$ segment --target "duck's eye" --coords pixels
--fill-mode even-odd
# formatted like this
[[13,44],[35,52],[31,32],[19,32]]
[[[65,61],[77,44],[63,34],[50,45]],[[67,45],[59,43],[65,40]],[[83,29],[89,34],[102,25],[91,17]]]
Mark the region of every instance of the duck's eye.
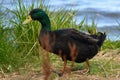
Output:
[[30,19],[30,16],[28,16],[27,19]]

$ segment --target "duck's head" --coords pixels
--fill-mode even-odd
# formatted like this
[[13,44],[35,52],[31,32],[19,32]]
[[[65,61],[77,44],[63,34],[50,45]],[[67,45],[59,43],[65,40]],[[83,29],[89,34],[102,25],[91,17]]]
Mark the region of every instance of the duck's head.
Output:
[[43,24],[50,23],[49,18],[45,12],[41,9],[37,9],[39,8],[35,9],[34,9],[30,11],[29,15],[23,23],[23,24],[27,24],[29,22],[33,20],[37,20],[41,22],[41,24]]

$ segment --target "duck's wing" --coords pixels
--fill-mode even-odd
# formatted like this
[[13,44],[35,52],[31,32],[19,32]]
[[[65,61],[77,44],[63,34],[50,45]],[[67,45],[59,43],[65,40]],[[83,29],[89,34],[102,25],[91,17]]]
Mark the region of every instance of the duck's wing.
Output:
[[82,33],[84,32],[79,32],[78,30],[72,29],[60,29],[62,30],[58,30],[51,32],[57,36],[55,37],[64,38],[71,38],[75,40],[80,41],[84,43],[92,44],[96,44],[98,40],[96,39],[95,39],[88,34]]

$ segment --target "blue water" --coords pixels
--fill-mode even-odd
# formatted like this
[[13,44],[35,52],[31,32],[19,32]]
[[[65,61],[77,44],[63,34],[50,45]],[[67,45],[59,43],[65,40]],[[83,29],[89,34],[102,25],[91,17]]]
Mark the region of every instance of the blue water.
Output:
[[53,8],[57,10],[65,7],[66,10],[70,9],[74,10],[78,10],[78,14],[76,16],[78,20],[78,22],[84,18],[85,16],[89,17],[87,18],[90,19],[90,20],[95,17],[96,18],[98,27],[111,26],[118,26],[117,22],[116,24],[116,19],[120,19],[120,0],[50,0],[49,5],[53,7]]
[[[95,18],[96,23],[98,27],[99,32],[100,31],[104,31],[107,32],[108,35],[107,35],[110,39],[114,40],[118,40],[119,39],[120,41],[120,35],[119,37],[120,32],[120,25],[118,25],[117,20],[120,24],[120,0],[44,0],[45,5],[49,5],[50,6],[50,10],[52,11],[56,11],[62,8],[65,8],[67,10],[71,9],[71,10],[75,11],[73,10],[78,10],[78,12],[75,16],[74,19],[78,20],[77,21],[76,23],[78,23],[86,16],[88,20],[88,24],[91,24],[92,19]],[[5,0],[3,1],[4,5],[3,6],[8,8],[11,9],[15,9],[18,4],[17,5],[17,0],[9,1],[11,0]],[[25,5],[27,6],[28,5],[32,5],[30,4],[34,2],[36,5],[39,1],[40,3],[40,0],[23,0]],[[119,30],[116,29],[118,29],[119,27]]]

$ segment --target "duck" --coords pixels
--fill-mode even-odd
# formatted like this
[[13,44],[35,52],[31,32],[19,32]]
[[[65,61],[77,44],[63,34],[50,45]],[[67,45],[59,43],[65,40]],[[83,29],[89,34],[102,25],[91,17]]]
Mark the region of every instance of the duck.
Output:
[[38,8],[34,8],[36,9],[31,10],[28,16],[24,22],[22,23],[25,24],[26,24],[33,20],[35,21],[39,21],[41,23],[41,27],[40,32],[38,37],[39,43],[43,49],[47,51],[48,52],[55,54],[61,57],[63,61],[63,67],[61,71],[61,73],[64,73],[66,69],[67,61],[71,61],[71,69],[73,68],[75,61],[76,63],[80,63],[85,62],[86,63],[86,67],[83,71],[83,73],[88,73],[90,70],[90,65],[89,60],[93,58],[96,55],[103,44],[106,38],[106,33],[104,32],[98,32],[95,34],[87,34],[83,32],[80,32],[80,31],[73,28],[66,28],[52,31],[51,28],[51,23],[49,18],[47,14],[44,10]]

